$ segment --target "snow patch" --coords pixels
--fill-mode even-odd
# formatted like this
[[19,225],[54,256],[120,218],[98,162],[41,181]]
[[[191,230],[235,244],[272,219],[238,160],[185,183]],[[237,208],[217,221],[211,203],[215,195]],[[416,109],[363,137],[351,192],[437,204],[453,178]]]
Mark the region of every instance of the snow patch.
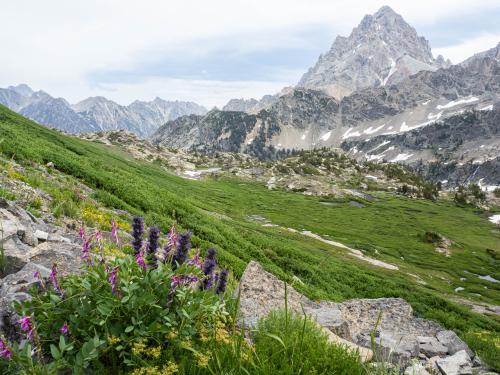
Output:
[[476,97],[472,97],[470,98],[458,99],[454,101],[452,101],[444,105],[439,105],[435,108],[438,109],[446,109],[451,108],[458,105],[471,103],[479,100],[480,99]]
[[493,110],[493,104],[486,106],[479,109],[481,111],[489,111]]
[[385,86],[388,80],[392,74],[394,74],[397,69],[396,67],[396,63],[391,57],[391,65],[390,70],[388,74],[385,78],[382,83],[382,86]]
[[330,131],[326,133],[320,137],[323,141],[327,141],[330,137],[332,132]]
[[374,148],[367,152],[370,153],[371,153],[380,148],[390,143],[390,141],[385,141],[383,142]]
[[344,139],[346,139],[352,137],[357,137],[361,136],[360,132],[358,131],[353,131],[352,133],[350,132],[354,129],[352,128],[351,128],[347,130],[342,137]]
[[305,140],[306,138],[306,134],[304,134],[301,136],[301,140]]
[[393,162],[393,163],[401,161],[405,161],[410,158],[413,154],[400,153],[402,154],[398,154],[395,158],[390,161]]
[[500,214],[495,214],[497,215],[490,216],[488,220],[492,223],[495,224],[500,224]]
[[500,283],[500,280],[498,280],[494,278],[489,275],[483,275],[485,276],[479,275],[477,275],[479,279],[495,283]]
[[364,131],[365,134],[372,134],[377,132],[382,129],[385,125],[386,124],[383,124],[378,127],[374,128],[371,127],[371,126],[365,130]]

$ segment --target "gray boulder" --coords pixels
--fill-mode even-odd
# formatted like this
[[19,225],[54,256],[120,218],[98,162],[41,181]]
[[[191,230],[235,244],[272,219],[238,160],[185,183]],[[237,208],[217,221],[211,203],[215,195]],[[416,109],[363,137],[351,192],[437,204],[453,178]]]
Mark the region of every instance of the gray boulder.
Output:
[[436,338],[442,344],[447,347],[449,354],[453,355],[454,354],[462,350],[465,350],[472,360],[474,357],[474,352],[469,348],[467,344],[456,335],[456,333],[450,330],[441,331],[436,334]]
[[441,372],[445,375],[468,375],[472,374],[472,362],[469,356],[465,350],[461,350],[453,355],[448,357],[443,358],[436,361],[437,366]]

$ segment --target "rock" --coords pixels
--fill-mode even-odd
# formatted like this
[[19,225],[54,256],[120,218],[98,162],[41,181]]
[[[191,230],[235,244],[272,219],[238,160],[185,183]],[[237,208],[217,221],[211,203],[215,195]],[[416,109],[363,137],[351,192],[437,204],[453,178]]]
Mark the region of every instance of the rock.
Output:
[[436,363],[440,358],[439,356],[435,356],[431,358],[426,362],[425,367],[427,370],[433,373],[438,373],[439,371],[439,370]]
[[80,258],[80,246],[73,244],[63,243],[46,242],[42,243],[32,250],[28,256],[29,261],[50,269],[53,264],[57,264],[57,268],[60,275],[64,276],[70,274],[75,274],[80,272],[81,259]]
[[52,162],[48,162],[46,165],[46,167],[50,169],[54,168],[54,163]]
[[410,366],[407,367],[404,372],[404,375],[430,375],[430,374],[422,364],[418,363],[415,363]]
[[39,280],[33,276],[35,271],[40,273],[41,277],[46,278],[50,275],[50,269],[41,265],[33,263],[27,263],[20,271],[8,275],[2,279],[2,283],[0,287],[0,298],[3,299],[14,300],[11,296],[21,293],[26,293],[32,285]]
[[248,265],[242,276],[235,294],[239,296],[239,323],[249,327],[255,327],[259,319],[263,318],[273,311],[285,308],[285,294],[287,301],[287,306],[293,312],[300,315],[304,313],[317,321],[319,325],[328,337],[330,342],[344,345],[360,354],[360,358],[364,361],[369,361],[373,355],[370,349],[360,347],[354,343],[343,339],[331,331],[328,327],[345,333],[348,328],[343,320],[336,304],[327,302],[315,303],[299,293],[292,287],[287,285],[285,292],[285,283],[266,271],[257,262],[251,261]]
[[49,235],[47,232],[37,229],[34,234],[34,235],[40,242],[44,242],[48,240]]
[[38,245],[38,239],[30,228],[26,228],[24,229],[20,229],[16,232],[20,240],[24,243],[28,245],[33,247]]
[[[410,359],[418,356],[419,345],[416,336],[408,334],[406,335],[398,333],[393,331],[394,332],[381,332],[374,337],[374,341],[375,351],[379,357],[379,359],[396,364],[401,366],[405,366],[409,363]],[[357,343],[364,347],[370,347],[372,343],[371,335],[365,334],[358,336]]]
[[445,346],[434,337],[424,336],[418,336],[417,339],[418,339],[420,352],[424,354],[428,357],[441,356],[446,355],[449,349]]
[[437,340],[442,344],[447,347],[449,354],[453,355],[459,351],[464,350],[466,351],[470,358],[474,358],[474,352],[469,348],[467,344],[456,335],[456,333],[450,330],[444,330],[446,331],[441,331],[436,334]]
[[466,351],[467,350],[461,350],[451,356],[437,360],[436,363],[440,371],[445,375],[467,375],[472,374],[472,363],[470,358]]

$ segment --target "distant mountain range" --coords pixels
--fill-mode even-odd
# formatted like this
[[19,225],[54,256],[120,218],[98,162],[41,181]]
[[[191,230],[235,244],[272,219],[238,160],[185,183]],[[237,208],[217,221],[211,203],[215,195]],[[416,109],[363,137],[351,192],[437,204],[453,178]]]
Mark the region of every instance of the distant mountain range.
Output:
[[103,97],[92,97],[72,105],[62,98],[55,98],[43,91],[34,91],[25,84],[0,89],[0,103],[15,111],[40,123],[70,133],[79,133],[105,131],[121,129],[130,131],[141,137],[147,137],[163,124],[168,121],[173,120],[181,116],[193,114],[202,115],[208,112],[205,108],[193,102],[173,101],[167,101],[157,98],[150,102],[136,101],[127,106],[120,105]]
[[[219,150],[248,153],[265,159],[288,149],[309,149],[321,147],[341,147],[354,158],[372,161],[390,161],[418,165],[442,162],[469,171],[468,164],[485,166],[500,156],[500,139],[498,132],[497,112],[500,106],[500,45],[470,58],[458,65],[452,65],[441,57],[433,58],[428,42],[389,7],[383,7],[373,15],[366,16],[349,37],[337,37],[330,51],[319,58],[318,62],[302,78],[296,87],[260,101],[250,100],[232,100],[221,111],[215,109],[202,116],[193,115],[181,117],[160,127],[151,138],[158,144],[172,147],[210,151]],[[484,183],[500,184],[498,173],[484,173]],[[451,168],[445,173],[435,173],[436,179],[452,174]],[[460,173],[454,173],[457,179],[468,179]],[[440,127],[443,122],[448,125]]]

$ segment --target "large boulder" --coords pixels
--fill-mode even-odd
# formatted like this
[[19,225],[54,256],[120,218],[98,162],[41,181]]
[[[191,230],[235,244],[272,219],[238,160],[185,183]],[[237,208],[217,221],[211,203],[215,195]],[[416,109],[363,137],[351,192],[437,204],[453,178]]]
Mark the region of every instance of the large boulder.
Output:
[[437,366],[443,375],[468,375],[472,374],[472,362],[466,350],[462,350],[449,357],[442,358],[436,361]]
[[464,349],[470,357],[474,359],[474,352],[468,347],[466,343],[457,336],[456,333],[450,330],[444,330],[446,331],[441,331],[436,334],[437,340],[443,345],[447,348],[449,354],[452,355]]

